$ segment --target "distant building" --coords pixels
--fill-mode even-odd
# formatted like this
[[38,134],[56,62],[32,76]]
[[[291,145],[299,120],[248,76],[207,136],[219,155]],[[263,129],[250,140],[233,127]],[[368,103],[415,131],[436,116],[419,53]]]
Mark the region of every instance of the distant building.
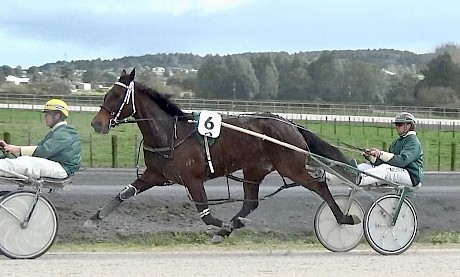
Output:
[[182,91],[184,92],[179,92],[178,95],[180,98],[194,98],[195,96],[195,94],[191,91]]
[[392,72],[388,70],[382,68],[382,71],[386,74],[391,75],[392,76],[397,74],[394,72]]
[[73,89],[78,91],[79,90],[85,90],[83,91],[91,90],[91,85],[90,83],[78,82],[74,82],[73,85]]
[[6,82],[11,83],[15,83],[13,84],[18,85],[22,83],[29,83],[30,79],[31,78],[22,77],[18,77],[11,75],[10,75],[6,77],[5,76]]
[[165,72],[166,71],[164,67],[154,67],[153,69],[152,67],[152,72],[159,76],[163,76]]

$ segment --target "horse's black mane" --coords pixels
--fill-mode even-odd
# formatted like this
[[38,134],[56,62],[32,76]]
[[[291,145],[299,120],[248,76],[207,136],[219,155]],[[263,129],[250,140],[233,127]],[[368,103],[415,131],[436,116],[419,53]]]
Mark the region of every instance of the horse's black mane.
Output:
[[162,109],[168,114],[173,117],[177,117],[180,119],[187,118],[189,114],[184,112],[174,103],[165,96],[153,89],[143,84],[139,83],[136,84],[138,84],[138,88],[144,92]]

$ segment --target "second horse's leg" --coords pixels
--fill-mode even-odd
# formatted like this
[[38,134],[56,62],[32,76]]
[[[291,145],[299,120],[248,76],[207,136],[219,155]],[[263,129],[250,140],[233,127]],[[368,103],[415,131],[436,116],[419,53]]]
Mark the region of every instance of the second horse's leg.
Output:
[[264,178],[270,171],[266,170],[260,171],[265,168],[259,166],[257,167],[243,170],[244,178],[243,186],[244,192],[244,200],[243,205],[241,209],[231,220],[231,228],[221,228],[214,236],[212,240],[213,243],[218,243],[222,242],[224,238],[230,235],[233,230],[244,227],[245,225],[241,220],[241,218],[245,218],[247,216],[258,207],[259,203],[258,199],[260,183]]
[[258,207],[259,204],[257,199],[259,190],[259,184],[252,184],[248,185],[246,182],[243,184],[244,192],[244,200],[243,205],[241,209],[231,220],[229,225],[224,228],[224,227],[217,231],[214,236],[212,240],[213,243],[219,243],[223,241],[225,237],[227,237],[231,234],[233,230],[244,227],[245,226],[241,219],[247,216],[254,210]]

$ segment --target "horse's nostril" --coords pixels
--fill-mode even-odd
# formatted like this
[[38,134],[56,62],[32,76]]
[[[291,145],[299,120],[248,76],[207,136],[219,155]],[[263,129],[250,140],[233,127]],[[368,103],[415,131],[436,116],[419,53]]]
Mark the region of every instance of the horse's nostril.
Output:
[[102,123],[99,121],[93,121],[92,120],[91,125],[95,130],[96,132],[100,132],[100,131],[102,128]]

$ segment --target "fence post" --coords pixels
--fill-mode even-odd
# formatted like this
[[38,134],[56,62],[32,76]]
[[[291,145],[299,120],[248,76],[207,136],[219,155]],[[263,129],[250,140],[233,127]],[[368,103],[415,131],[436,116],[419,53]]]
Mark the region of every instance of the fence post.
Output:
[[457,143],[452,143],[451,146],[451,171],[455,171],[455,169],[456,159],[455,161],[456,153]]
[[93,165],[93,146],[92,133],[90,133],[89,138],[89,152],[90,166],[92,169]]
[[336,125],[337,121],[335,117],[334,119],[334,135],[336,135]]
[[11,141],[11,134],[8,132],[4,132],[4,136],[3,136],[4,138],[4,140],[8,145]]
[[382,149],[383,151],[387,151],[387,142],[386,141],[382,141]]
[[438,157],[437,166],[439,172],[440,170],[441,154],[441,143],[442,142],[438,141],[438,154],[437,152]]
[[117,142],[117,137],[116,135],[112,135],[111,139],[112,145],[112,168],[116,168],[117,166],[117,147],[118,143]]
[[351,127],[351,117],[349,117],[348,120],[349,134],[350,136],[352,134]]

